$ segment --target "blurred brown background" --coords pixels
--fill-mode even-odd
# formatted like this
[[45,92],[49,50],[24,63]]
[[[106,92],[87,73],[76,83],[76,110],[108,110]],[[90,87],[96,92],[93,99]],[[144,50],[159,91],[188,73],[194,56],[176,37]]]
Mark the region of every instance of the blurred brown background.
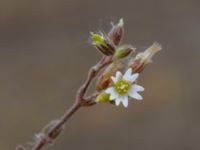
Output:
[[88,44],[89,31],[109,30],[111,21],[117,22],[119,18],[123,17],[125,22],[125,35],[123,43],[132,43],[140,52],[157,40],[163,45],[163,51],[154,58],[154,63],[147,67],[140,77],[140,84],[147,88],[143,94],[144,102],[130,102],[128,109],[104,104],[81,110],[68,122],[65,131],[53,147],[45,148],[49,150],[108,150],[112,149],[117,150],[200,150],[200,113],[199,84],[200,26],[200,2],[193,0],[125,0],[121,1],[111,0],[85,0],[81,1],[69,0],[0,0],[0,116],[0,150],[13,150],[16,145],[32,141],[34,133],[38,133],[43,126],[51,120],[57,118],[73,103],[76,90],[85,78],[88,68],[98,60],[100,56],[93,47]]

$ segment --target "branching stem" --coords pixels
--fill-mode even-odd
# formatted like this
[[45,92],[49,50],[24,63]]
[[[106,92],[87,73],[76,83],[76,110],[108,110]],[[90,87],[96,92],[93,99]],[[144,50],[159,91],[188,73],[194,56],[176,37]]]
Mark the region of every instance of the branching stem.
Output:
[[[89,97],[85,98],[86,93],[88,89],[88,88],[93,80],[102,69],[106,66],[112,62],[112,57],[104,56],[103,56],[101,60],[94,66],[90,68],[86,81],[84,83],[79,89],[77,93],[76,99],[74,103],[60,118],[53,127],[49,129],[47,133],[39,133],[40,136],[39,137],[36,141],[34,146],[33,146],[32,150],[41,150],[44,146],[49,144],[53,142],[56,138],[57,137],[53,138],[57,131],[58,133],[59,129],[61,129],[73,114],[80,108],[84,106],[90,106],[95,104],[95,102],[94,100],[97,95],[96,93],[91,94]],[[16,149],[18,150],[20,150],[22,149],[22,148],[21,146]],[[25,148],[24,147],[23,149],[25,150]]]

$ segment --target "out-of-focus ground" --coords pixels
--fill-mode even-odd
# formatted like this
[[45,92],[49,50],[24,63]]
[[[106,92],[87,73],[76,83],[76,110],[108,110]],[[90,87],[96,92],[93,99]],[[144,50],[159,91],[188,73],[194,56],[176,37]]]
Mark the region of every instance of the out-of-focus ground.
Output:
[[200,128],[199,69],[200,63],[199,59],[200,53],[200,1],[190,0],[126,0],[121,1],[111,0],[86,0],[82,1],[68,0],[42,0],[38,1],[30,0],[0,0],[0,150],[13,150],[16,145],[32,141],[34,133],[38,133],[43,126],[53,119],[57,118],[73,103],[76,90],[86,77],[87,69],[99,59],[100,55],[93,47],[88,44],[89,31],[109,30],[111,21],[117,22],[119,18],[123,17],[125,21],[125,31],[124,43],[132,43],[140,52],[157,40],[163,45],[163,51],[154,58],[154,63],[148,66],[141,75],[139,81],[146,89],[143,102],[130,102],[128,109],[105,104],[99,105],[86,109],[80,110],[68,123],[65,131],[54,146],[46,149],[53,150],[103,150],[123,150],[200,150]]

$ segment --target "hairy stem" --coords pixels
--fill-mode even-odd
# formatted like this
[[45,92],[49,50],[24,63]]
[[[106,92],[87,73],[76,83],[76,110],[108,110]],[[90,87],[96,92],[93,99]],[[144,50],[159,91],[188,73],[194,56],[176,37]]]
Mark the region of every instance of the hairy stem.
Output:
[[79,103],[75,102],[69,110],[68,109],[66,113],[65,111],[65,113],[60,119],[60,120],[54,128],[52,128],[46,136],[48,137],[45,137],[36,143],[36,145],[31,149],[34,150],[39,150],[44,146],[47,144],[48,144],[48,140],[44,138],[46,138],[51,137],[54,132],[56,131],[64,125],[68,120],[81,106]]
[[[87,78],[83,84],[79,89],[76,96],[76,99],[73,105],[61,116],[59,120],[57,120],[56,124],[45,133],[39,133],[39,138],[37,139],[36,140],[35,144],[32,149],[33,150],[41,150],[44,146],[49,144],[53,142],[57,137],[58,136],[54,137],[55,134],[59,134],[60,129],[62,129],[65,124],[69,119],[77,110],[83,106],[90,106],[95,104],[95,102],[94,100],[97,95],[98,94],[94,93],[88,97],[86,99],[85,97],[86,91],[87,93],[88,88],[93,80],[102,69],[106,66],[112,62],[112,57],[104,56],[103,56],[101,60],[94,66],[90,68]],[[16,150],[21,150],[22,148],[20,145]],[[25,149],[25,148],[22,149],[26,150]]]

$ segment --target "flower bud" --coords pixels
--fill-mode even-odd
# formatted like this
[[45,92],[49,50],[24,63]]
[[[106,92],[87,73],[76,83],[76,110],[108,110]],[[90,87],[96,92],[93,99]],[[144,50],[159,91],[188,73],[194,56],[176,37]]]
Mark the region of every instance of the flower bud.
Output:
[[135,51],[135,48],[133,46],[129,45],[124,45],[122,46],[121,46],[117,48],[115,53],[114,56],[116,58],[121,59],[127,57],[131,52]]
[[153,45],[148,48],[148,49],[141,53],[137,54],[135,58],[130,61],[129,65],[135,73],[139,73],[143,70],[146,65],[152,62],[152,57],[163,48],[161,46],[159,43],[156,42],[152,44]]
[[96,102],[102,102],[107,103],[105,102],[110,102],[110,98],[109,100],[110,94],[103,92],[101,94],[100,93],[96,99]]
[[96,86],[96,90],[99,91],[100,91],[108,87],[111,82],[110,76],[111,77],[114,73],[115,75],[115,72],[119,69],[121,65],[117,62],[114,62],[108,66],[100,76],[97,81]]
[[118,24],[117,25],[113,25],[112,29],[111,30],[108,34],[109,38],[112,40],[115,45],[118,45],[120,42],[123,36],[124,32],[124,24],[123,19],[120,19]]
[[110,56],[114,54],[115,52],[115,47],[113,43],[110,39],[109,37],[103,35],[97,34],[95,34],[91,32],[91,37],[92,43],[97,49],[98,50],[102,53],[107,56]]

